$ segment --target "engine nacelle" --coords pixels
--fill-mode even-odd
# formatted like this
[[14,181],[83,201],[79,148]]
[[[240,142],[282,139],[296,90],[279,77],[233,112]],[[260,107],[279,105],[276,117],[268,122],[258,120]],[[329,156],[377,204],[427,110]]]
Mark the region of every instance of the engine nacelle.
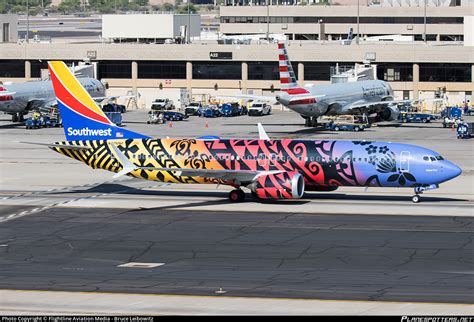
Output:
[[378,116],[381,120],[386,121],[390,121],[397,120],[400,113],[400,112],[397,106],[386,106],[388,107],[384,107],[381,112],[378,113]]
[[298,199],[303,196],[305,188],[304,178],[299,172],[282,172],[281,173],[262,175],[257,178],[249,187],[253,193],[255,193],[260,199]]
[[339,186],[321,185],[309,185],[305,187],[306,192],[307,191],[317,191],[328,192],[337,190],[339,187]]

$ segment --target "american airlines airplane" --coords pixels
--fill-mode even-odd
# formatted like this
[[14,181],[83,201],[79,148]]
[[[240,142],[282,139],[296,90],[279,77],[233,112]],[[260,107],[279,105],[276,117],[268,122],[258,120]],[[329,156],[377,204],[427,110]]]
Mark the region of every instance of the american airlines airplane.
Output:
[[[24,117],[29,111],[43,107],[52,106],[56,105],[56,96],[50,79],[45,81],[36,81],[10,84],[6,85],[0,85],[0,111],[7,113],[12,115],[12,122],[23,122]],[[79,81],[92,97],[105,97],[105,86],[98,80],[91,78],[80,78]]]
[[318,116],[326,115],[366,114],[367,115],[375,114],[381,120],[389,121],[397,119],[399,114],[398,108],[394,103],[393,91],[388,83],[380,80],[369,80],[343,83],[314,85],[306,87],[301,87],[297,84],[296,77],[289,59],[287,50],[284,44],[278,43],[279,55],[279,66],[281,89],[281,93],[275,98],[278,102],[303,116],[306,120],[306,126],[316,126]]
[[317,118],[324,115],[342,115],[353,114],[370,116],[378,121],[391,121],[397,119],[400,112],[395,103],[407,101],[394,101],[393,91],[387,82],[379,80],[368,80],[352,82],[329,84],[310,84],[302,87],[298,85],[295,74],[291,65],[286,47],[283,43],[278,43],[279,57],[279,68],[281,89],[279,94],[275,97],[267,96],[245,95],[238,95],[238,97],[256,100],[278,102],[301,115],[306,120],[305,126],[310,127],[314,127],[318,125]]
[[103,169],[115,173],[114,177],[125,175],[132,177],[163,182],[193,184],[222,184],[235,187],[228,195],[231,202],[243,201],[245,197],[242,187],[248,188],[257,199],[287,199],[302,198],[305,191],[333,191],[342,186],[409,188],[414,190],[413,202],[419,202],[421,192],[438,188],[440,184],[461,175],[461,169],[434,151],[418,146],[387,142],[329,140],[295,140],[291,139],[271,140],[259,123],[260,139],[220,139],[215,137],[197,138],[168,138],[154,139],[114,125],[105,115],[63,62],[49,62],[49,67],[67,140],[46,145],[61,154],[84,163],[93,168]]

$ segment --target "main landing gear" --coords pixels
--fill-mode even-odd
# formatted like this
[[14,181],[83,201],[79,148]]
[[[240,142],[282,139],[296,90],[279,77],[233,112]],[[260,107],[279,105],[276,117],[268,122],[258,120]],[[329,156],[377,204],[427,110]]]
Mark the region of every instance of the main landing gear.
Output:
[[12,121],[13,123],[22,122],[20,123],[24,122],[24,116],[23,112],[18,112],[20,113],[16,113],[12,114]]
[[240,189],[234,189],[236,190],[232,190],[229,194],[229,200],[232,202],[242,202],[245,198],[245,193]]
[[316,127],[318,126],[317,117],[305,117],[305,127]]

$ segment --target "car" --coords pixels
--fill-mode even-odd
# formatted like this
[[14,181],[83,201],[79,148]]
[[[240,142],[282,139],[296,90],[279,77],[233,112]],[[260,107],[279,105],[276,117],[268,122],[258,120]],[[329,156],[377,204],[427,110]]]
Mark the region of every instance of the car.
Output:
[[163,118],[168,121],[181,121],[190,116],[188,116],[179,112],[169,111],[165,111],[167,112],[163,112]]
[[238,103],[225,103],[221,105],[220,110],[221,115],[224,116],[228,117],[231,116],[238,116],[242,115],[242,109]]
[[256,116],[269,115],[271,112],[271,106],[265,103],[257,102],[253,103],[252,103],[248,110],[248,115],[251,116]]
[[400,113],[400,117],[402,122],[405,123],[405,122],[410,123],[427,123],[431,122],[432,118],[431,114],[421,113]]
[[218,109],[216,105],[209,105],[207,106],[202,108],[201,115],[201,117],[212,118],[221,116],[220,110]]
[[185,114],[190,116],[199,115],[201,111],[202,107],[202,104],[199,102],[191,102],[186,106],[185,107]]
[[156,99],[152,102],[151,109],[154,110],[162,111],[165,110],[170,110],[174,109],[174,102],[171,100],[167,98],[163,99]]

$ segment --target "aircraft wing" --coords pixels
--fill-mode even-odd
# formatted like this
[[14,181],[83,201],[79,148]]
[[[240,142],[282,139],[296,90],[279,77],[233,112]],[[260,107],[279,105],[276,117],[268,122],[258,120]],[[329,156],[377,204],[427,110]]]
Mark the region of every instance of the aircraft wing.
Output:
[[255,180],[259,176],[265,174],[273,174],[283,172],[282,170],[273,171],[238,170],[195,169],[191,168],[172,168],[150,167],[144,167],[135,165],[120,151],[116,145],[112,143],[110,146],[119,162],[122,166],[122,170],[114,175],[115,178],[125,175],[133,171],[138,170],[165,171],[169,172],[174,171],[179,176],[192,176],[223,180],[237,181],[241,183],[249,183]]
[[200,177],[216,179],[243,182],[250,182],[254,181],[257,176],[264,174],[275,173],[279,173],[283,171],[263,171],[241,170],[225,170],[203,169],[179,168],[166,168],[144,167],[138,167],[137,169],[149,170],[162,171],[173,171],[179,176],[187,176],[194,177],[192,176]]
[[135,95],[119,95],[117,96],[107,96],[97,97],[93,97],[91,98],[95,101],[101,102],[105,100],[115,100],[119,98],[132,98],[137,96]]
[[423,100],[391,100],[375,102],[370,102],[370,103],[363,101],[358,101],[343,107],[344,111],[348,114],[364,113],[375,113],[379,112],[388,105],[404,103],[411,103],[419,101],[443,101],[443,99],[425,99]]
[[267,96],[244,94],[238,94],[240,95],[230,96],[216,96],[217,99],[225,99],[229,98],[236,99],[243,99],[256,101],[261,102],[266,102],[271,104],[275,104],[278,103],[278,102],[275,96]]

